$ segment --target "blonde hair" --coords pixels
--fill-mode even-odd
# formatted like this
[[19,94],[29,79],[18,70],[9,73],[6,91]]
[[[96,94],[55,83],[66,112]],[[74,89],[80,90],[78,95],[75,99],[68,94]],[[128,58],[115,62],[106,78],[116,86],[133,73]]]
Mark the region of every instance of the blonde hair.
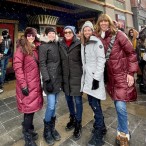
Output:
[[101,14],[99,17],[95,26],[95,30],[97,34],[101,35],[101,31],[102,31],[100,26],[100,22],[104,21],[108,21],[109,23],[109,27],[111,31],[111,32],[113,35],[117,32],[117,28],[115,26],[111,18],[109,18],[111,17],[106,14]]

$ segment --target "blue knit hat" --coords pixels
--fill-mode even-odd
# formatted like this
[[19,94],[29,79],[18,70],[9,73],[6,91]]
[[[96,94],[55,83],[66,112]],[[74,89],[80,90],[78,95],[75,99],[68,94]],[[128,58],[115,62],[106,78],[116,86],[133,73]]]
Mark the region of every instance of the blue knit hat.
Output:
[[64,30],[65,32],[65,29],[69,29],[74,33],[72,34],[76,35],[76,30],[74,26],[65,26]]

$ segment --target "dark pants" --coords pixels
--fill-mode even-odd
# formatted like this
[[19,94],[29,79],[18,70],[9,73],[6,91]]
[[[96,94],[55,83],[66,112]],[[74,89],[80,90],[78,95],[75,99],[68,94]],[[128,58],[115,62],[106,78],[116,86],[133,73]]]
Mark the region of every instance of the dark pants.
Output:
[[25,112],[24,117],[24,127],[25,131],[29,132],[27,131],[30,129],[32,129],[33,125],[32,127],[33,123],[33,121],[34,113],[26,114]]
[[[66,94],[65,98],[66,96],[66,99],[68,106],[70,114],[71,115],[76,117],[77,121],[81,121],[82,119],[83,104],[82,103],[82,96],[67,96]],[[74,106],[74,102],[75,100],[75,104]],[[76,110],[75,108],[76,105]]]
[[105,126],[104,121],[104,119],[101,107],[101,101],[98,99],[90,95],[88,95],[88,100],[89,104],[91,107],[94,113],[94,117],[95,121],[94,126],[99,129],[101,129]]

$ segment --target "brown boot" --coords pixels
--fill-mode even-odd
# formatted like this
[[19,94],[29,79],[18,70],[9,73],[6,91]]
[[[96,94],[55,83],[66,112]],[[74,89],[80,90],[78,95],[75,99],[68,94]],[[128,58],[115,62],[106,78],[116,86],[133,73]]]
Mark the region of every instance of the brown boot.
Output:
[[125,133],[120,132],[120,136],[119,134],[116,139],[116,143],[121,146],[129,146],[129,143],[128,138],[127,138]]

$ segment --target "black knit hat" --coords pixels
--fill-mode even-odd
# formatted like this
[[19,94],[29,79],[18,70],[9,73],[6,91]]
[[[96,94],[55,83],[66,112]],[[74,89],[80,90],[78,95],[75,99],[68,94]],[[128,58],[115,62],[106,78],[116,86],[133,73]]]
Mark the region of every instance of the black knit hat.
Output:
[[46,36],[49,32],[55,32],[56,33],[55,29],[52,27],[46,27],[45,32]]
[[2,36],[8,35],[8,31],[7,30],[3,30],[5,31],[2,31]]
[[25,29],[24,36],[27,37],[27,34],[32,34],[36,36],[37,34],[37,30],[36,29],[31,27],[28,27]]

